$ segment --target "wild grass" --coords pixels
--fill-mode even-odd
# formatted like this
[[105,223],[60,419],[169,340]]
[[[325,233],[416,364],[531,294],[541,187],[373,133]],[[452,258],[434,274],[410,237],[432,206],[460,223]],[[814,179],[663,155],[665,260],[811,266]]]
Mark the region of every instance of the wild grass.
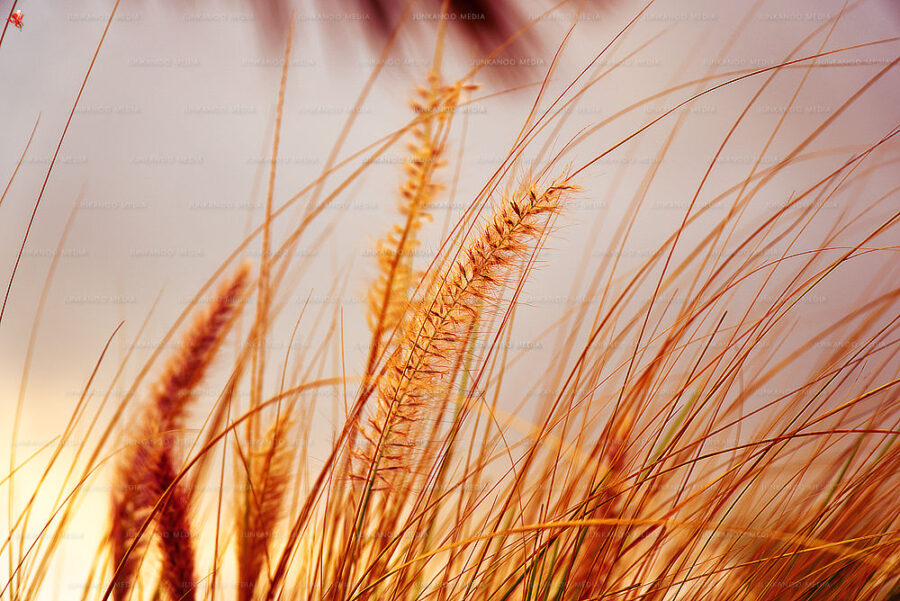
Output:
[[[9,569],[0,598],[30,601],[49,591],[57,551],[90,487],[105,479],[112,488],[106,535],[85,545],[94,562],[75,597],[82,599],[254,599],[615,600],[738,599],[782,601],[900,600],[900,397],[897,186],[879,187],[880,175],[896,168],[896,124],[870,140],[845,131],[835,146],[820,139],[892,74],[898,58],[873,70],[773,164],[763,157],[790,124],[791,105],[824,60],[879,48],[896,52],[896,38],[834,47],[828,39],[856,2],[817,26],[778,64],[680,80],[602,120],[579,123],[574,135],[561,137],[581,101],[627,59],[611,52],[636,25],[637,17],[585,61],[579,74],[560,83],[558,72],[569,38],[566,34],[540,82],[513,91],[533,94],[533,105],[504,156],[445,232],[433,220],[435,200],[445,195],[465,140],[456,127],[461,109],[512,91],[475,87],[480,68],[445,80],[448,39],[440,25],[434,57],[405,126],[339,160],[353,119],[340,134],[322,175],[290,199],[277,204],[274,185],[292,37],[287,37],[264,218],[201,287],[113,407],[106,405],[132,359],[128,350],[90,420],[88,399],[108,342],[63,433],[27,458],[15,456],[1,485],[9,487],[9,525],[1,549]],[[292,290],[292,252],[301,239],[313,238],[324,209],[403,139],[408,142],[400,191],[383,191],[394,222],[387,234],[378,233],[364,310],[370,333],[362,356],[346,358],[342,310],[308,317],[285,300]],[[686,157],[704,170],[701,180],[664,193],[681,202],[648,251],[627,261],[631,241],[641,235],[639,217],[658,193],[659,168],[683,134],[691,102],[733,89],[741,93],[714,155]],[[761,135],[760,149],[737,179],[716,180],[723,151],[747,130],[748,114],[778,77],[788,80],[783,116]],[[652,128],[667,131],[634,190],[614,170],[605,196],[597,185],[600,162]],[[578,262],[548,252],[562,230],[578,221],[579,203],[608,198],[622,208],[619,223],[596,222]],[[340,349],[334,366],[317,353],[278,356],[265,344],[282,317],[295,323],[289,341],[327,329],[322,348]],[[559,304],[531,304],[536,275],[562,269],[570,286]],[[602,137],[637,108],[661,100],[667,107],[619,138]],[[57,493],[45,489],[76,432],[81,441]],[[23,507],[14,503],[14,482],[22,470],[35,470],[39,482]],[[276,228],[301,198],[310,202],[287,232]],[[172,338],[182,338],[150,386],[145,383]],[[843,292],[827,311],[810,309],[809,298]],[[332,411],[331,431],[323,429],[314,409],[319,402]],[[433,257],[416,253],[424,236],[440,242]],[[200,383],[216,391],[212,406],[198,406]],[[253,268],[238,260],[257,243],[263,252]],[[53,498],[48,515],[35,514],[39,494]],[[345,285],[337,273],[325,286],[341,294]],[[314,444],[327,450],[312,460]]]
[[193,599],[194,557],[190,520],[191,492],[175,482],[176,468],[181,460],[176,454],[178,432],[185,428],[185,419],[194,391],[212,360],[232,320],[236,300],[240,298],[250,268],[244,264],[232,278],[222,284],[209,307],[199,315],[185,337],[179,352],[171,357],[161,377],[153,387],[148,405],[136,419],[135,437],[118,466],[110,522],[110,542],[112,563],[115,567],[115,599],[129,599],[134,577],[138,571],[147,539],[138,534],[151,511],[157,507],[156,520],[164,566],[161,576],[170,595],[176,598]]

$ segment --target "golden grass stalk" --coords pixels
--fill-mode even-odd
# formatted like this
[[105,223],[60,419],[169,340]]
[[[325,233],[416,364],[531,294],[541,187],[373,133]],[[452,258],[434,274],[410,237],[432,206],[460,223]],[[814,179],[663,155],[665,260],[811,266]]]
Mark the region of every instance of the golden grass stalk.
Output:
[[293,457],[293,446],[288,436],[292,423],[290,412],[283,412],[271,425],[265,436],[262,448],[250,458],[248,466],[248,480],[250,489],[245,497],[247,505],[239,514],[244,519],[237,545],[238,571],[238,600],[245,601],[253,599],[275,529],[283,514],[285,497],[291,482]]
[[[169,599],[191,601],[195,598],[194,590],[196,586],[193,535],[190,523],[191,491],[180,484],[172,486],[177,474],[171,453],[163,452],[155,456],[156,465],[152,467],[152,474],[148,480],[150,493],[147,499],[157,499],[163,503],[156,517],[159,545],[162,557],[161,579],[163,588]],[[171,491],[166,498],[166,492],[171,486]]]
[[406,178],[400,188],[400,200],[398,208],[403,221],[394,225],[390,232],[375,245],[379,272],[368,293],[368,323],[376,338],[376,346],[380,347],[384,335],[389,334],[400,324],[410,302],[409,295],[414,283],[413,259],[418,243],[418,233],[426,219],[430,219],[429,207],[437,197],[442,187],[435,179],[435,171],[445,164],[444,155],[449,127],[462,93],[475,87],[460,82],[450,85],[442,83],[438,74],[434,71],[428,76],[428,86],[416,89],[417,98],[410,104],[419,117],[412,131],[412,139],[407,146],[410,154],[404,165]]
[[429,446],[416,440],[440,382],[464,350],[463,341],[480,304],[491,299],[509,269],[529,254],[535,240],[542,234],[541,220],[557,212],[565,199],[575,188],[562,178],[538,194],[530,184],[505,201],[482,230],[468,245],[460,257],[443,276],[437,279],[428,297],[431,302],[423,303],[410,318],[378,384],[376,412],[363,433],[369,443],[364,452],[372,480],[376,486],[390,484],[394,473],[407,471],[423,447]]
[[[623,542],[623,536],[613,525],[583,529],[579,534],[578,541],[574,546],[571,573],[568,583],[575,599],[590,599],[601,595],[617,558],[615,556],[617,549]],[[603,445],[599,462],[604,472],[585,499],[583,513],[585,519],[598,520],[608,520],[621,517],[625,508],[622,500],[627,488],[622,481],[626,476],[626,460],[625,453],[631,428],[631,420],[625,417],[617,425],[615,429],[607,428],[610,444]]]
[[112,565],[116,575],[114,597],[117,601],[127,599],[138,573],[147,543],[146,539],[135,539],[135,535],[155,506],[163,502],[155,520],[160,536],[160,549],[163,555],[163,585],[174,599],[192,599],[194,582],[193,552],[189,522],[190,492],[179,486],[171,487],[178,470],[173,453],[174,434],[183,427],[185,415],[194,390],[211,362],[235,314],[236,301],[243,291],[249,272],[249,266],[245,264],[229,279],[219,287],[209,306],[198,315],[183,339],[183,344],[169,360],[152,390],[150,399],[138,419],[132,443],[118,463],[113,494],[110,539]]

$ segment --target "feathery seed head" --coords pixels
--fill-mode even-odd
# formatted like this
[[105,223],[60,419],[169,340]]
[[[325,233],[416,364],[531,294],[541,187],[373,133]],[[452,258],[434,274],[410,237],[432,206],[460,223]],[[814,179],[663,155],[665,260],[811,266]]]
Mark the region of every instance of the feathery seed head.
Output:
[[[369,444],[362,463],[374,469],[376,486],[388,486],[396,473],[405,471],[421,451],[409,443],[418,439],[422,424],[446,375],[464,349],[464,342],[484,301],[489,300],[511,267],[518,261],[526,258],[535,240],[543,231],[542,219],[556,213],[564,201],[576,188],[562,177],[539,194],[530,185],[502,203],[491,219],[460,254],[460,259],[447,270],[445,277],[438,278],[427,298],[432,300],[421,305],[404,327],[402,338],[388,361],[387,369],[378,384],[376,411],[363,433]],[[366,477],[359,471],[357,477]]]
[[250,271],[249,264],[243,264],[233,276],[220,285],[207,308],[198,314],[176,353],[168,361],[161,375],[152,388],[151,396],[139,419],[133,442],[117,465],[116,480],[119,484],[113,491],[110,541],[113,567],[117,572],[114,599],[121,601],[128,598],[146,546],[146,537],[136,540],[137,533],[153,508],[168,490],[168,496],[156,515],[157,528],[160,533],[164,567],[163,580],[170,594],[179,599],[193,599],[193,556],[188,513],[191,495],[180,485],[170,489],[178,472],[171,437],[174,432],[180,430],[194,389],[204,374],[235,315]]

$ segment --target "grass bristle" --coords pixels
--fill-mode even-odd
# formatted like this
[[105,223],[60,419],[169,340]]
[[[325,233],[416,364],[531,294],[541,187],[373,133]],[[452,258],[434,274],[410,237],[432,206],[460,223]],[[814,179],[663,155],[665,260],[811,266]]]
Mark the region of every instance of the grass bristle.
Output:
[[294,455],[294,441],[289,437],[292,423],[290,412],[284,412],[273,421],[262,442],[262,448],[255,451],[249,461],[247,479],[249,489],[244,497],[246,505],[239,513],[242,523],[238,524],[240,537],[237,543],[238,571],[238,598],[242,601],[252,600],[260,578],[266,577],[263,570],[269,556],[270,541],[274,538],[276,528],[283,516],[285,499],[292,476],[292,467]]
[[446,141],[452,119],[463,92],[473,90],[474,86],[458,83],[450,85],[442,83],[438,74],[430,73],[428,85],[417,89],[417,99],[411,104],[417,118],[407,148],[409,155],[404,165],[405,179],[400,189],[399,211],[401,219],[376,245],[378,275],[368,292],[369,305],[367,319],[379,346],[383,338],[393,333],[406,314],[411,300],[409,296],[415,282],[413,262],[415,252],[419,244],[418,235],[423,223],[432,218],[429,210],[443,187],[436,179],[436,173],[445,163]]
[[148,539],[146,535],[138,537],[138,533],[154,508],[159,504],[156,521],[163,559],[163,581],[168,591],[178,599],[193,599],[194,562],[190,524],[190,493],[174,483],[181,460],[178,456],[179,438],[194,390],[212,361],[234,315],[249,273],[249,268],[246,264],[218,288],[208,307],[198,314],[191,327],[184,335],[181,346],[170,358],[152,389],[150,398],[135,421],[137,426],[118,464],[112,501],[110,547],[113,570],[116,574],[115,597],[117,601],[128,599],[142,562]]
[[467,332],[473,325],[480,305],[491,300],[511,268],[528,255],[543,232],[547,219],[558,211],[565,199],[575,188],[564,179],[537,192],[529,185],[501,203],[496,212],[462,252],[459,258],[434,284],[401,333],[397,347],[388,360],[387,367],[380,379],[377,392],[377,409],[363,433],[367,441],[357,478],[374,482],[379,487],[389,487],[399,473],[406,472],[417,461],[422,450],[432,445],[420,438],[426,430],[423,421],[435,407],[445,377],[464,351],[462,344]]

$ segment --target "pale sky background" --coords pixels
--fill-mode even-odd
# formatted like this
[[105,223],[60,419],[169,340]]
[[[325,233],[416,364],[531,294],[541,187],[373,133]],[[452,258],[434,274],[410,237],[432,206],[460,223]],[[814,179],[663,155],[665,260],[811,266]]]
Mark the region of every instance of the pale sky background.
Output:
[[[164,291],[137,354],[145,357],[200,285],[260,218],[265,178],[258,178],[268,159],[283,48],[260,40],[260,30],[248,6],[239,2],[158,3],[122,1],[85,91],[38,211],[0,329],[0,471],[6,472],[12,418],[35,308],[52,255],[80,189],[86,190],[69,235],[38,333],[16,455],[23,458],[60,431],[105,342],[120,320],[126,322],[98,376],[101,391],[156,297]],[[41,119],[30,149],[0,211],[0,271],[4,287],[48,164],[113,2],[21,0],[25,30],[9,29],[0,51],[0,185],[5,186],[39,114]],[[276,207],[307,184],[319,171],[378,54],[364,40],[365,21],[330,18],[343,10],[297,5],[298,21],[286,97],[275,197]],[[349,373],[357,370],[365,354],[364,290],[373,272],[372,245],[392,223],[403,148],[395,147],[319,219],[299,247],[310,263],[298,283],[272,342],[284,344],[305,300],[329,316],[336,305],[342,306]],[[750,6],[743,2],[668,0],[654,4],[606,60],[610,63],[660,35],[584,98],[553,144],[558,149],[579,130],[652,93],[705,74]],[[586,193],[565,215],[523,297],[529,308],[521,318],[515,339],[526,342],[555,320],[585,246],[609,239],[673,118],[586,171],[580,183]],[[622,263],[626,271],[675,228],[716,146],[759,82],[741,82],[696,102],[654,184]],[[451,215],[456,216],[485,182],[528,113],[535,87],[476,102],[456,123],[450,149],[455,159],[465,122],[463,162]],[[898,56],[895,42],[828,59],[856,61],[852,67],[834,65],[813,72],[769,155],[774,162],[832,113],[859,85]],[[767,66],[783,58],[803,37],[840,10],[841,1],[764,2],[718,68],[725,70]],[[407,104],[413,86],[423,81],[433,49],[421,41],[392,56],[364,104],[342,157],[404,125],[411,116]],[[800,77],[797,70],[780,78],[752,110],[748,123],[726,150],[701,200],[712,198],[746,173]],[[899,75],[892,70],[813,146],[820,149],[873,143],[900,122]],[[638,3],[622,0],[602,10],[588,9],[567,50],[552,90],[559,91],[639,9]],[[65,566],[58,595],[48,590],[43,599],[71,599],[106,517],[104,489],[88,495],[72,537],[64,543]],[[840,21],[826,49],[897,36],[900,18],[889,0],[870,0]],[[811,318],[845,310],[884,262],[863,261],[812,297],[802,311]],[[579,146],[569,157],[574,164],[596,155],[688,94],[685,89],[628,115]],[[761,216],[849,156],[849,152],[798,167],[768,186],[747,217]],[[517,59],[522,82],[535,82],[543,75],[574,11],[565,7],[538,29],[547,46]],[[878,198],[898,183],[888,168],[877,173],[853,196],[836,199],[835,211]],[[444,74],[451,80],[468,70],[474,57],[458,52],[448,57]],[[478,98],[508,87],[508,79],[479,76]],[[329,297],[335,274],[351,283],[344,298]],[[898,206],[896,195],[862,223],[872,224]],[[408,26],[432,40],[434,23],[418,21]],[[321,330],[298,344],[296,353],[316,348]],[[6,486],[0,487],[0,527],[6,523]],[[28,472],[17,485],[19,505],[28,491]],[[621,168],[625,178],[611,197],[609,185]],[[320,247],[313,244],[328,226],[335,229]],[[823,40],[819,35],[801,53],[812,54]],[[330,413],[322,410],[323,432],[331,432]],[[884,159],[898,156],[896,142],[884,150]],[[434,228],[442,229],[446,216],[439,211]],[[258,242],[245,256],[258,260]],[[599,238],[587,240],[599,219]],[[290,224],[276,225],[276,240]],[[135,373],[140,363],[134,360],[125,375]],[[537,346],[533,358],[551,349]]]

